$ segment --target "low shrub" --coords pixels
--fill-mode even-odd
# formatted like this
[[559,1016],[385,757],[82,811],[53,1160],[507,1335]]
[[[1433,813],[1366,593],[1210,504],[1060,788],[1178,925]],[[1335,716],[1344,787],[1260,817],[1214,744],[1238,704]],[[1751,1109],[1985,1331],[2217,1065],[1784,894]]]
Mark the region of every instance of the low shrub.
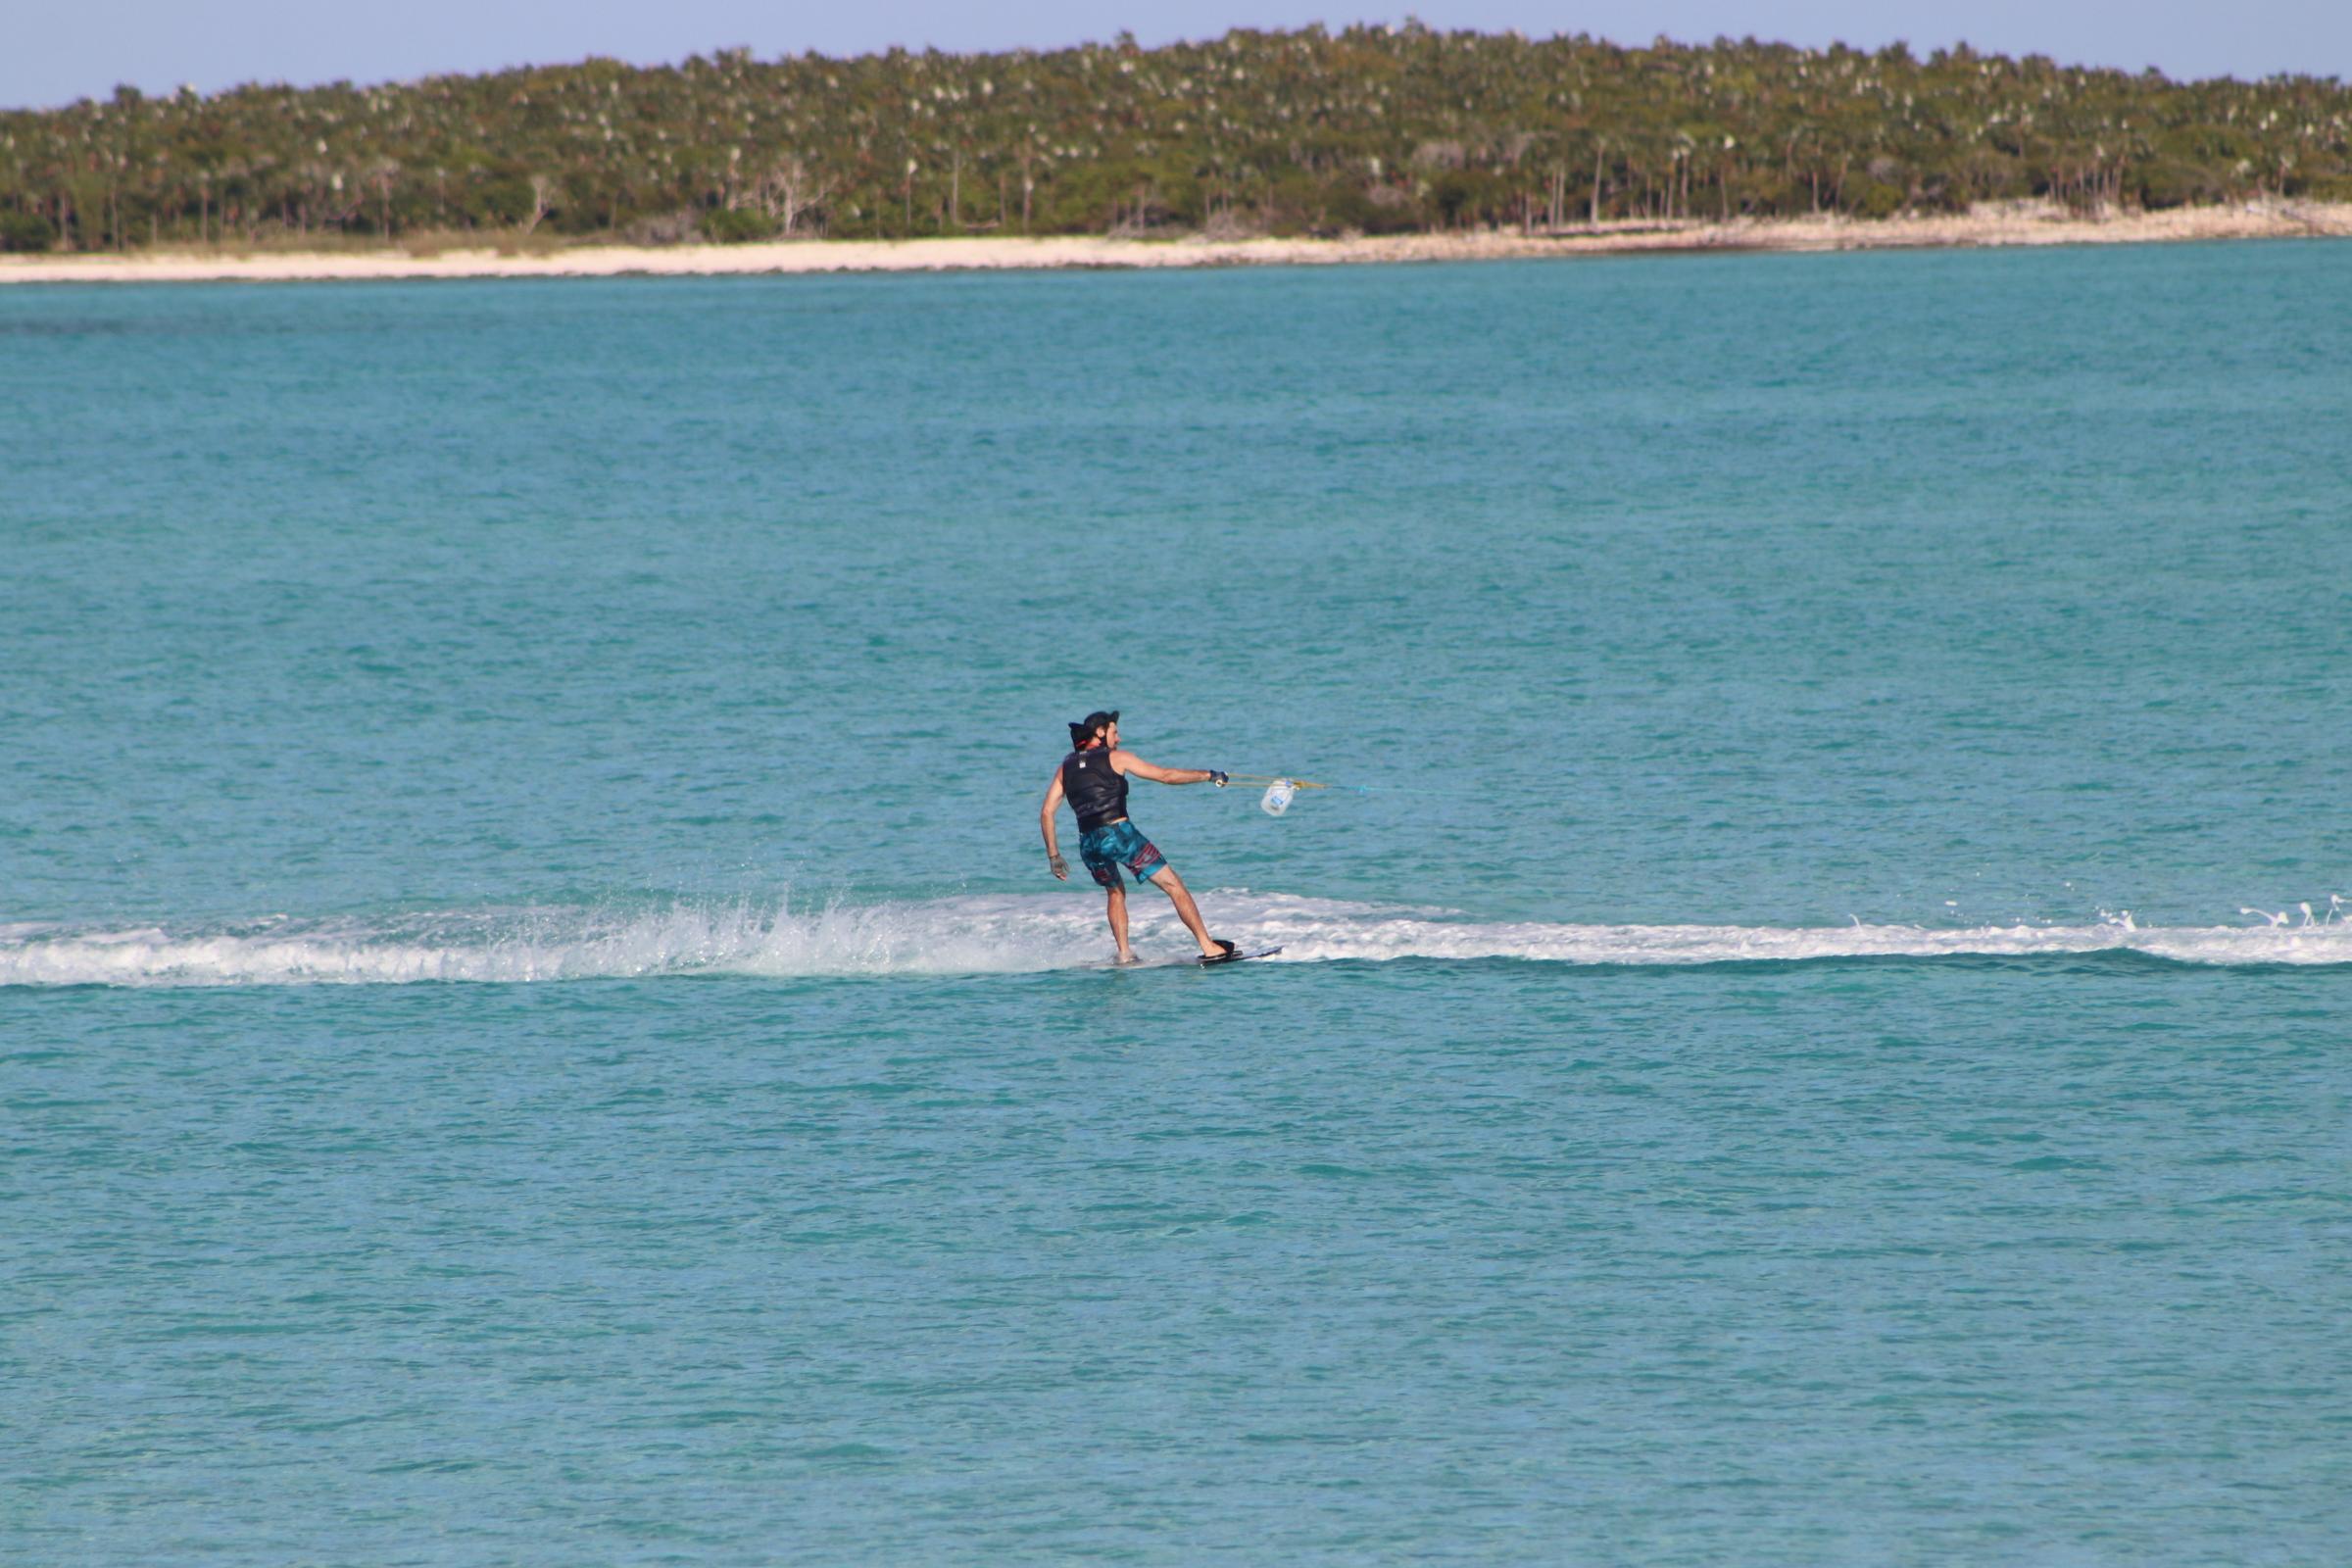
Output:
[[19,253],[39,253],[51,250],[57,237],[54,229],[46,220],[23,211],[0,212],[0,252]]
[[703,215],[699,225],[705,237],[715,243],[725,244],[755,242],[774,237],[778,230],[777,221],[763,213],[745,209],[715,209]]
[[2154,211],[2222,201],[2229,194],[2226,185],[2209,171],[2179,159],[2166,159],[2134,169],[2136,195],[2143,209]]
[[1890,217],[1904,206],[1905,194],[1902,188],[1879,179],[1863,176],[1848,181],[1843,192],[1844,206],[1850,215],[1866,219],[1879,220]]

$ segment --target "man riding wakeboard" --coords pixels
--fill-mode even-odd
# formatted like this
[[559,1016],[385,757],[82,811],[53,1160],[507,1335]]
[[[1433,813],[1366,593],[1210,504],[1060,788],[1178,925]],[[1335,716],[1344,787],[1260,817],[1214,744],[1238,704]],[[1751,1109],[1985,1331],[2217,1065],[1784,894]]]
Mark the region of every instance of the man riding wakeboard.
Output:
[[1203,963],[1225,962],[1241,956],[1235,944],[1208,936],[1195,902],[1177,872],[1127,816],[1128,777],[1137,776],[1163,784],[1227,783],[1227,774],[1215,769],[1162,769],[1120,747],[1117,710],[1099,710],[1068,726],[1073,748],[1060,763],[1043,800],[1041,826],[1052,872],[1058,880],[1068,880],[1068,867],[1056,845],[1056,809],[1066,798],[1079,820],[1081,858],[1098,884],[1107,892],[1107,918],[1116,943],[1118,963],[1132,962],[1126,894],[1119,870],[1123,864],[1139,883],[1149,881],[1167,893],[1180,918],[1199,945]]

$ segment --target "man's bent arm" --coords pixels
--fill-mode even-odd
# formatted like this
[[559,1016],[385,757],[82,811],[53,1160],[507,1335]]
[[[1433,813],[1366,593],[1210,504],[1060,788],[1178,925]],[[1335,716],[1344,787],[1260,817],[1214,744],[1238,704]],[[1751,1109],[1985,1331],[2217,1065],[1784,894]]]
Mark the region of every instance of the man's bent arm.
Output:
[[1066,883],[1070,877],[1070,865],[1060,858],[1060,845],[1054,837],[1054,814],[1060,810],[1060,768],[1054,768],[1054,782],[1045,787],[1045,805],[1037,813],[1037,831],[1045,835],[1045,861],[1054,874]]
[[1057,846],[1056,823],[1056,812],[1064,798],[1062,779],[1058,768],[1045,796],[1041,811],[1041,828],[1046,850],[1051,860],[1060,858]]

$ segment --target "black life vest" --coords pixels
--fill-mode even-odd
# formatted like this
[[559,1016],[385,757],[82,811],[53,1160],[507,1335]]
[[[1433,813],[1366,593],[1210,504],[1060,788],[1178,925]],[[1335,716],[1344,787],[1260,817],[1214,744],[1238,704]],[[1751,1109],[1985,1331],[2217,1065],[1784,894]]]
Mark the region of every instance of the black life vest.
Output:
[[1065,796],[1077,816],[1081,834],[1127,815],[1128,780],[1111,766],[1109,748],[1098,747],[1087,751],[1070,753],[1061,763],[1060,774]]

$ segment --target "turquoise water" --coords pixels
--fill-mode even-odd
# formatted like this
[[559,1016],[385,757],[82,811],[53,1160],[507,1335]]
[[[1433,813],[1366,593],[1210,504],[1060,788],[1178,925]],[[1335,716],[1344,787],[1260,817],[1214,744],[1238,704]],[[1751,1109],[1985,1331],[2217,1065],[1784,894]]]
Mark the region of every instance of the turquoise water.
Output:
[[[2344,1328],[2352,1225],[2352,248],[2274,245],[1188,273],[0,290],[0,1519],[10,1563],[946,1562],[2327,1563],[2352,1529]],[[1104,706],[1150,760],[1372,786],[1261,812],[1255,791],[1138,787],[1136,813],[1226,935],[1286,948],[1262,965],[1108,971],[1099,897],[1045,875],[1034,814],[1070,718]],[[1186,951],[1158,894],[1143,894],[1137,946]]]

